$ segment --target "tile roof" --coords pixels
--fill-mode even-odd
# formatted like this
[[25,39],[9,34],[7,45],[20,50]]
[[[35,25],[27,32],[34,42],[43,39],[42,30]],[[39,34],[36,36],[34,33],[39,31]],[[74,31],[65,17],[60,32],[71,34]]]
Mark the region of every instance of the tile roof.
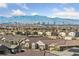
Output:
[[8,48],[15,48],[19,45],[12,45]]
[[36,42],[38,45],[45,45],[42,41],[38,40],[40,41]]
[[[39,40],[43,42],[43,43],[48,45],[55,44],[59,45],[60,46],[79,46],[79,40],[70,40],[58,39],[53,40],[49,38],[45,37],[30,37],[18,35],[13,36],[11,35],[2,35],[4,36],[0,36],[1,37],[5,37],[6,39],[4,40],[12,40],[16,41],[23,40],[24,37],[27,41],[28,38],[30,44],[31,43],[35,43],[39,41]],[[10,44],[2,42],[1,40],[0,43],[1,44],[10,45]]]
[[79,46],[79,40],[67,40],[66,39],[65,44],[59,46]]

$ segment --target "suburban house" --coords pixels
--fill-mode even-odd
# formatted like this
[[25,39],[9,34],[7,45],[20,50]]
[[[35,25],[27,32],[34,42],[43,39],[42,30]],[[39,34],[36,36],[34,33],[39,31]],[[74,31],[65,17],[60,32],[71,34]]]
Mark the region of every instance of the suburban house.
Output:
[[32,49],[36,49],[36,43],[33,42],[31,45],[33,45],[31,47]]
[[46,34],[47,36],[51,36],[51,32],[47,31]]
[[75,37],[75,32],[70,32],[69,31],[68,36]]
[[66,36],[66,33],[64,32],[59,32],[59,36],[63,36],[62,37]]
[[44,33],[39,31],[38,34],[38,35],[42,35]]
[[28,44],[26,43],[27,48],[29,46],[31,46],[31,49],[35,49],[44,50],[63,50],[71,47],[75,47],[75,46],[79,47],[79,40],[66,40],[62,39],[50,40],[49,38],[43,37],[38,38],[36,37],[28,37],[29,41]]
[[10,51],[8,47],[4,45],[0,44],[0,54],[4,54],[5,55],[9,53],[10,53]]
[[[5,36],[4,34],[4,37],[1,37],[0,42],[1,45],[0,46],[1,50],[0,48],[0,53],[6,53],[4,54],[9,53],[14,53],[14,54],[19,52],[23,49],[27,49],[25,50],[29,49],[33,49],[44,50],[54,51],[52,50],[57,50],[61,51],[72,47],[79,47],[79,40],[72,40],[71,36],[67,37],[69,36],[65,37],[65,39],[54,39],[56,40],[43,36],[45,37],[39,36],[41,37],[38,37],[34,36],[36,37],[32,36],[31,37],[29,36],[18,36],[20,35],[14,36],[9,35]],[[12,45],[11,42],[17,42],[17,44],[13,43]],[[4,42],[4,40],[5,40],[5,41]],[[7,42],[8,41],[10,42]]]
[[8,46],[8,47],[10,51],[10,53],[15,54],[21,51],[21,47],[18,45],[10,45],[12,46]]
[[42,41],[38,40],[40,41],[36,42],[37,43],[40,50],[44,50],[45,49],[45,45]]

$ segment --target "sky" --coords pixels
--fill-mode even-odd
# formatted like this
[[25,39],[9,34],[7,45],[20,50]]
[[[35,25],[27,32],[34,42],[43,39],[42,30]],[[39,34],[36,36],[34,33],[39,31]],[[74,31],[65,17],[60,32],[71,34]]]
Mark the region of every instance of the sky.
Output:
[[68,3],[70,4],[66,3],[25,3],[27,4],[23,3],[6,3],[8,4],[4,3],[0,3],[0,16],[10,17],[13,16],[21,16],[34,15],[38,15],[50,17],[52,18],[55,17],[68,18],[79,19],[79,4],[77,3]]

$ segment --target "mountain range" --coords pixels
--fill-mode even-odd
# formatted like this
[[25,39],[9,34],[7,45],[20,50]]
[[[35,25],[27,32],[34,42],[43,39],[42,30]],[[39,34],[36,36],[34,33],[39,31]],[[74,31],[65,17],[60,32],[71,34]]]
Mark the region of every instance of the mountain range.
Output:
[[30,24],[35,23],[40,23],[38,22],[43,23],[49,24],[47,23],[52,24],[74,24],[72,25],[77,24],[79,25],[79,20],[77,19],[73,19],[61,18],[57,18],[59,17],[52,18],[45,16],[33,15],[35,16],[18,16],[6,17],[0,16],[0,21],[1,25],[3,23],[9,24],[17,22],[20,23],[27,23],[25,24],[30,23]]

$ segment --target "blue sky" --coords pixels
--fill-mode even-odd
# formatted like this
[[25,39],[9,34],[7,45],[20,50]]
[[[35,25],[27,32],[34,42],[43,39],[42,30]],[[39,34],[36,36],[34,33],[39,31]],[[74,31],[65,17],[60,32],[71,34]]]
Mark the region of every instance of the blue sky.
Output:
[[60,3],[25,3],[27,4],[19,3],[10,3],[8,4],[4,3],[0,3],[0,16],[7,16],[5,17],[14,16],[19,16],[32,15],[39,15],[51,17],[55,17],[68,18],[75,18],[79,19],[79,4],[75,3],[66,4],[65,2],[65,4],[63,3],[58,4]]

